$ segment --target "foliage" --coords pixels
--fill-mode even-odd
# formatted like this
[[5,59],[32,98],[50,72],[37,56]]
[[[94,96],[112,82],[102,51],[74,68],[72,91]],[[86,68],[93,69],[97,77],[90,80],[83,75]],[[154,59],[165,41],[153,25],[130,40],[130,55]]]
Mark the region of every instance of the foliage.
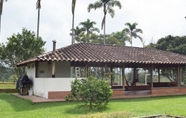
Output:
[[[169,35],[167,36],[162,38],[157,41],[157,43],[151,43],[147,46],[145,47],[150,48],[155,48],[160,50],[167,51],[180,54],[186,55],[186,36],[173,36]],[[171,81],[176,81],[176,77],[175,75],[177,74],[177,70],[174,69],[176,68],[172,68],[170,69],[163,69],[161,70],[163,75],[169,79]],[[185,71],[184,69],[183,71]]]
[[23,74],[25,73],[25,67],[16,67],[16,64],[20,62],[31,58],[43,53],[44,51],[43,45],[44,47],[45,43],[45,40],[44,42],[40,36],[38,39],[37,39],[34,32],[28,30],[24,28],[22,29],[22,33],[14,34],[6,40],[8,40],[8,42],[0,44],[0,60],[2,60],[6,65],[12,69],[13,73],[14,74],[18,77]]
[[129,41],[132,47],[132,38],[139,38],[143,44],[143,42],[142,37],[137,34],[139,33],[143,33],[142,29],[137,28],[135,27],[139,24],[138,23],[134,23],[132,24],[128,22],[124,25],[126,25],[128,27],[124,29],[127,33],[129,35],[130,39]]
[[[71,91],[70,98],[73,98],[73,100],[78,100],[76,101],[82,100],[85,104],[89,106],[89,108],[101,106],[99,105],[106,105],[109,101],[111,97],[112,93],[111,87],[110,87],[106,81],[103,81],[96,78],[92,76],[91,76],[86,79],[82,79],[80,80],[76,79],[72,82],[71,87]],[[68,101],[70,99],[68,99],[69,97],[68,96],[66,100]]]
[[121,43],[124,47],[125,46],[125,42],[130,40],[130,37],[128,37],[126,30],[124,30],[120,31],[114,32],[110,35],[113,37],[117,39],[118,41],[119,39],[120,45]]
[[1,77],[0,75],[0,81],[2,81],[6,80],[10,77],[12,73],[11,74],[11,69],[9,68],[5,68],[7,67],[0,66],[0,73]]
[[113,8],[115,6],[119,7],[121,9],[122,6],[121,5],[120,1],[116,0],[101,0],[97,1],[95,3],[91,4],[90,3],[87,9],[89,13],[91,9],[95,9],[96,10],[98,8],[103,8],[104,15],[101,25],[102,30],[104,26],[104,45],[105,43],[105,39],[106,41],[105,37],[106,33],[105,35],[105,27],[106,21],[106,17],[107,11],[111,16],[113,18],[115,14],[115,12]]
[[[78,24],[82,27],[75,26],[77,27],[74,29],[73,28],[74,36],[75,40],[79,42],[89,43],[93,40],[91,40],[92,38],[90,37],[92,37],[96,34],[93,32],[95,32],[99,33],[99,29],[93,26],[97,23],[93,21],[90,21],[90,19],[87,19],[87,21],[81,22]],[[70,35],[72,35],[71,33]]]
[[173,36],[169,35],[163,38],[159,39],[155,47],[156,49],[165,50],[163,51],[168,51],[181,54],[186,55],[186,36]]

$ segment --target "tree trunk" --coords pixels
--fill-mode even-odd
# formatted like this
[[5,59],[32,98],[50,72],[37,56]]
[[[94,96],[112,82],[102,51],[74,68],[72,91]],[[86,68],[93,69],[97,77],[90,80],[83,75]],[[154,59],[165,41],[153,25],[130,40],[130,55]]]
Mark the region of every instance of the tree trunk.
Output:
[[39,29],[40,17],[40,8],[38,8],[38,14],[37,27],[37,40],[39,37]]
[[72,44],[74,44],[74,15],[72,15]]

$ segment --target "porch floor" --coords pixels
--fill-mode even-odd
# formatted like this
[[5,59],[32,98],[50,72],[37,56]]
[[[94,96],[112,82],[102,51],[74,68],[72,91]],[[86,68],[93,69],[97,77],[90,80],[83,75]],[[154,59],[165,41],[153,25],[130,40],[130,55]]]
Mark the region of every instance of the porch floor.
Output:
[[48,99],[36,96],[32,95],[33,96],[25,95],[21,95],[18,93],[14,93],[13,95],[17,96],[17,97],[30,100],[34,103],[39,103],[52,102],[63,102],[66,100],[64,99]]
[[[125,91],[125,94],[118,96],[111,97],[114,99],[120,99],[135,98],[144,98],[148,97],[163,96],[167,96],[167,94],[161,95],[153,95],[151,94],[151,90],[142,90],[138,91]],[[17,93],[12,94],[16,96],[17,96],[17,97],[30,100],[34,103],[39,103],[54,102],[65,102],[65,99],[48,99],[36,96],[23,95],[23,96]],[[184,95],[182,94],[174,94],[177,95]]]

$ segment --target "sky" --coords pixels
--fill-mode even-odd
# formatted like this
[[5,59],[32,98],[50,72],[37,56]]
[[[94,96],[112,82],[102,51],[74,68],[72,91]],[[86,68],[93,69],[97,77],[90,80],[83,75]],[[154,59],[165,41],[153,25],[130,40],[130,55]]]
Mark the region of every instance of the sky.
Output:
[[[120,0],[122,8],[115,7],[115,15],[113,19],[109,14],[107,14],[106,23],[106,34],[111,34],[109,33],[120,31],[126,28],[125,23],[127,22],[131,23],[138,22],[137,28],[143,29],[143,34],[139,34],[144,40],[146,45],[152,42],[156,43],[158,39],[165,37],[169,35],[176,36],[184,36],[186,33],[186,18],[185,20],[186,12],[186,0]],[[72,23],[71,0],[51,0],[41,0],[41,5],[40,28],[40,34],[39,34],[46,43],[44,47],[47,52],[52,50],[52,40],[56,40],[56,47],[59,48],[66,46],[71,45],[71,41],[70,30],[72,27]],[[1,24],[0,44],[7,42],[7,38],[11,37],[13,33],[14,34],[21,33],[23,27],[24,28],[36,32],[37,26],[37,19],[36,0],[9,0],[6,2],[4,2]],[[98,0],[76,0],[75,19],[75,26],[78,26],[80,22],[83,22],[89,19],[98,23],[94,26],[98,28],[102,31],[99,33],[103,34],[103,30],[101,30],[101,23],[103,16],[103,9],[91,10],[89,13],[87,10],[88,5]],[[133,47],[141,47],[143,46],[139,39],[133,39]],[[131,46],[128,42],[126,46]]]

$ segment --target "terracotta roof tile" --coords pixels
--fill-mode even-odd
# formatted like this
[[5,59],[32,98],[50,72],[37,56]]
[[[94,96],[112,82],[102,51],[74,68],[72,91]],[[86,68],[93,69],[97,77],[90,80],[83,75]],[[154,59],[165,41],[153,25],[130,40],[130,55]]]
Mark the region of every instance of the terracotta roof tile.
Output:
[[17,66],[25,65],[25,64],[37,61],[66,61],[85,62],[98,62],[119,63],[135,63],[156,64],[186,64],[186,56],[170,52],[162,51],[161,50],[145,48],[133,47],[122,46],[110,45],[93,44],[87,43],[79,43],[75,44],[58,49],[57,50],[53,52],[53,51],[46,53],[34,58],[18,63]]

